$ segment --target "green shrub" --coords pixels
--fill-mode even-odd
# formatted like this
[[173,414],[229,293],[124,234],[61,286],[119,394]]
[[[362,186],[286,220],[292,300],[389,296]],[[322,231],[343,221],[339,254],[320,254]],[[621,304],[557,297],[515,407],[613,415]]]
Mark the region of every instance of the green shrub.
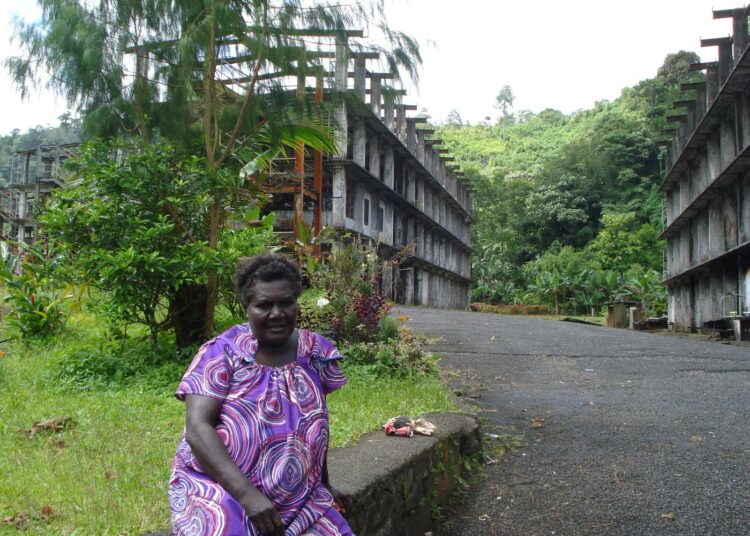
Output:
[[378,325],[378,339],[383,342],[391,340],[398,339],[401,335],[401,326],[398,320],[386,315],[380,321]]
[[137,341],[130,339],[118,344],[105,344],[75,348],[58,359],[53,365],[52,374],[54,378],[64,385],[79,390],[92,390],[137,385],[155,390],[174,389],[185,371],[187,365],[197,349],[195,346],[177,352],[172,344],[161,341],[156,352],[152,351],[151,346],[144,341]]
[[56,333],[64,326],[67,315],[63,306],[65,302],[73,297],[73,293],[60,290],[56,288],[50,277],[53,267],[61,261],[48,247],[39,248],[18,244],[22,249],[21,253],[9,256],[7,262],[0,262],[0,282],[5,288],[6,295],[4,300],[9,306],[8,314],[5,319],[8,325],[17,329],[21,338],[36,337],[48,337]]
[[298,320],[298,327],[319,333],[328,337],[333,337],[333,328],[336,317],[336,311],[331,303],[325,295],[325,290],[317,288],[312,288],[304,291],[298,300],[300,308],[300,312]]
[[405,329],[400,339],[387,341],[356,343],[341,347],[340,350],[348,366],[356,366],[366,373],[382,378],[386,377],[401,378],[419,375],[435,375],[438,370],[437,366],[438,358],[425,350],[426,340],[420,337],[414,337]]
[[[302,311],[302,321],[314,324],[316,320],[322,329],[330,328],[330,337],[342,344],[350,344],[362,342],[374,342],[379,339],[380,323],[390,310],[383,291],[383,282],[390,279],[402,260],[413,254],[413,246],[407,246],[391,258],[385,260],[378,256],[377,248],[356,238],[350,239],[345,235],[342,240],[349,240],[346,244],[332,251],[311,277],[313,286],[321,290],[323,296],[330,301],[330,309],[325,309],[325,322],[321,321],[319,312],[311,306],[303,304]],[[328,316],[328,311],[332,312],[332,316]]]

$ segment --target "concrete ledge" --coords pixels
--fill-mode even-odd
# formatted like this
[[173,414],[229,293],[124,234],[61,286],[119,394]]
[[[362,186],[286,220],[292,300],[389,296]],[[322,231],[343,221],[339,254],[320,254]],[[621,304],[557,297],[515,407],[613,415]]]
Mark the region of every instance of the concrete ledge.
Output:
[[425,418],[437,426],[437,433],[434,437],[415,436],[411,438],[385,436],[382,431],[367,434],[350,447],[330,450],[328,463],[331,482],[336,487],[353,498],[354,508],[347,518],[356,536],[409,536],[420,535],[432,528],[432,508],[443,503],[456,484],[462,472],[463,460],[481,450],[481,434],[476,420],[468,415],[440,413],[425,415]]

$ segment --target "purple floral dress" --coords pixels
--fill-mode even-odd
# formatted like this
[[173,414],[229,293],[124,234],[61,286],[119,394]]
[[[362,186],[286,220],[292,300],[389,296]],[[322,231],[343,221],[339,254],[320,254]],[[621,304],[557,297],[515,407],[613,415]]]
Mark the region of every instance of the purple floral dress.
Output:
[[[280,367],[272,367],[254,362],[258,343],[247,324],[235,326],[202,346],[184,376],[176,392],[177,398],[181,400],[189,393],[215,398],[223,403],[216,431],[224,443],[230,456],[256,488],[272,501],[286,526],[285,536],[344,536],[352,534],[348,524],[334,508],[332,496],[322,483],[323,464],[326,457],[329,431],[325,396],[347,382],[337,362],[341,357],[334,345],[320,334],[298,329],[298,346],[296,360]],[[238,502],[202,470],[183,434],[175,456],[169,486],[169,495],[174,533],[188,535],[258,535],[256,530]]]

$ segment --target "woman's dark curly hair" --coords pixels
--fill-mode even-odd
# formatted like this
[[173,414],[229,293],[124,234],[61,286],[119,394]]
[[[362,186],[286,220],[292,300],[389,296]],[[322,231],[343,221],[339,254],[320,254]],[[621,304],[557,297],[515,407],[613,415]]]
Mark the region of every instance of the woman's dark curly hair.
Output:
[[280,280],[288,281],[292,288],[295,298],[301,294],[302,288],[302,276],[294,263],[283,255],[271,253],[264,253],[251,257],[242,258],[238,263],[235,274],[235,283],[238,298],[243,308],[247,308],[253,296],[253,286],[258,281],[268,282]]

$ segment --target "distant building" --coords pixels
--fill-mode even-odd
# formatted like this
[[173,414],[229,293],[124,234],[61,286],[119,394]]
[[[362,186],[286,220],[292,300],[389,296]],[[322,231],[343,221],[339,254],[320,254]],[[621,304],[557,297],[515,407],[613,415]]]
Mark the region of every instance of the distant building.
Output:
[[662,236],[667,240],[667,276],[665,281],[669,294],[669,320],[678,331],[697,330],[707,322],[725,318],[733,312],[739,314],[750,309],[750,53],[748,47],[748,8],[714,11],[714,18],[733,18],[734,36],[700,41],[702,46],[718,46],[718,62],[695,64],[692,69],[706,71],[705,82],[685,84],[681,88],[694,96],[674,103],[683,113],[667,118],[675,123],[674,138],[668,145],[666,178],[661,188],[666,193],[667,223]]
[[41,145],[35,148],[17,152],[12,158],[10,179],[8,185],[0,190],[0,239],[26,243],[33,243],[38,238],[38,228],[35,218],[36,211],[43,205],[46,196],[55,188],[63,184],[64,178],[62,164],[69,158],[77,155],[78,144],[65,144],[61,145]]

